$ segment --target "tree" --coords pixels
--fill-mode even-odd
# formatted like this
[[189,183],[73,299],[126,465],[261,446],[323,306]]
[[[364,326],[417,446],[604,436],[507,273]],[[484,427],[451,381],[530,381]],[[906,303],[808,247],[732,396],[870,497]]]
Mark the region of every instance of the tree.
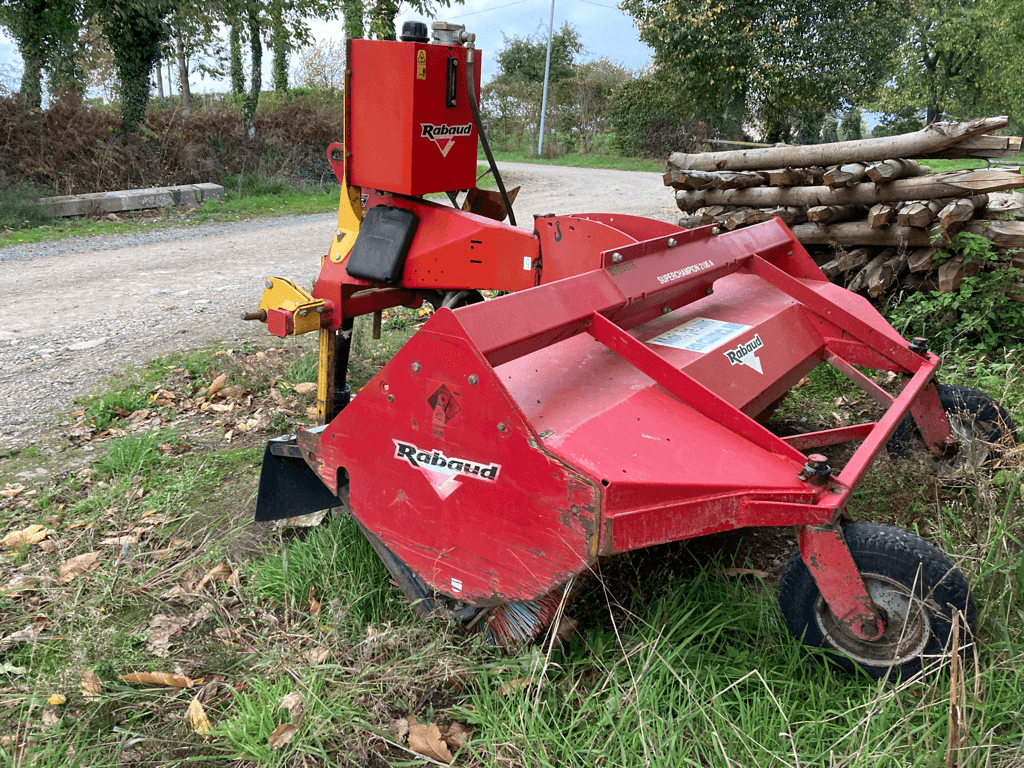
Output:
[[327,38],[297,51],[298,60],[294,74],[297,85],[302,87],[341,91],[344,87],[345,53],[344,44]]
[[121,105],[122,131],[134,131],[144,119],[149,98],[150,78],[153,68],[160,61],[161,47],[170,34],[169,18],[174,10],[174,0],[94,0],[96,12],[104,35],[110,47],[118,74],[118,83]]
[[[503,35],[503,48],[497,53],[496,61],[500,70],[495,80],[499,82],[522,82],[543,83],[547,56],[547,35],[539,29],[533,35],[521,37]],[[552,37],[549,83],[556,83],[574,77],[576,73],[576,59],[584,50],[578,31],[567,22]]]
[[713,0],[623,0],[622,8],[634,17],[642,40],[653,48],[655,62],[695,104],[725,113],[741,102],[759,125],[768,140],[787,135],[802,114],[810,112],[822,115],[846,103],[856,103],[872,95],[888,74],[887,67],[903,31],[904,0],[884,3],[873,0],[779,0],[775,3],[741,0],[726,4]]
[[49,70],[54,87],[78,84],[78,73],[74,63],[79,29],[84,23],[84,8],[82,0],[0,0],[0,25],[6,27],[16,42],[24,63],[20,89],[25,107],[41,108],[43,75],[45,70]]
[[905,40],[893,62],[893,76],[882,92],[877,105],[880,110],[896,114],[908,108],[922,110],[927,124],[951,116],[957,118],[973,117],[985,113],[1009,113],[1019,122],[1024,118],[1024,51],[1020,43],[1024,36],[1024,26],[1019,3],[1011,0],[912,0],[910,26]]
[[632,78],[632,73],[604,57],[577,65],[575,75],[556,84],[555,89],[556,102],[559,108],[559,127],[569,133],[579,151],[585,153],[593,150],[594,137],[606,128],[608,106],[614,90]]

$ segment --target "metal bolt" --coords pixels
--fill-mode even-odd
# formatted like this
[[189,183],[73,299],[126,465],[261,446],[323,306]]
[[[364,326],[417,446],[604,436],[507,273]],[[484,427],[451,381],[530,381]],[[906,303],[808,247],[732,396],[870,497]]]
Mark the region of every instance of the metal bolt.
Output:
[[503,432],[506,431],[507,427],[506,427],[505,423],[498,423],[497,428],[499,432]]
[[308,311],[307,309],[303,309],[299,311],[299,313],[300,317],[304,317],[308,315]]
[[827,457],[820,454],[812,454],[808,456],[808,462],[815,470],[821,470],[829,467]]
[[473,374],[472,374],[468,377],[468,381],[470,385],[474,386],[478,383],[478,379],[477,375]]
[[413,372],[418,372],[421,370],[421,366],[419,362],[418,361],[414,361],[411,366]]
[[923,355],[927,353],[928,347],[927,339],[920,337],[915,337],[909,346],[909,350],[919,355]]
[[678,241],[674,238],[669,238],[667,242],[667,246],[670,248],[676,247],[678,245]]
[[709,296],[713,294],[715,292],[714,291],[713,287],[707,287],[704,294]]
[[393,394],[389,394],[387,395],[387,399],[389,402],[393,402],[395,398]]
[[720,228],[718,227],[713,227],[711,231],[712,235],[716,235],[720,234]]
[[268,278],[265,282],[265,287],[270,290],[273,286],[273,281],[269,279]]
[[662,314],[667,314],[671,312],[671,308],[667,305],[662,305],[661,310]]
[[792,250],[788,250],[790,251],[787,251],[787,255],[791,256],[793,255],[793,251]]
[[623,258],[621,254],[616,252],[617,253],[613,253],[611,258],[613,263],[619,263],[621,262]]

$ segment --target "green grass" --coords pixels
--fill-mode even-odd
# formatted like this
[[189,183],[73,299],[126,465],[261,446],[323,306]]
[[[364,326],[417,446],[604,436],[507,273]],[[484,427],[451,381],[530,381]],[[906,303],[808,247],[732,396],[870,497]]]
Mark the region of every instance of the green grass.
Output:
[[[52,529],[52,547],[28,546],[0,554],[0,638],[39,624],[40,638],[4,649],[0,720],[0,766],[88,764],[164,765],[191,762],[246,766],[422,764],[402,741],[395,721],[410,717],[448,729],[454,721],[472,729],[470,744],[456,751],[456,764],[470,766],[874,766],[1017,765],[1024,759],[1024,724],[1019,705],[1024,652],[1024,532],[1020,451],[1009,452],[996,472],[952,488],[912,465],[879,459],[848,507],[853,517],[892,523],[916,531],[951,554],[972,583],[979,610],[977,643],[961,680],[944,671],[890,686],[836,668],[787,634],[770,580],[725,574],[725,566],[744,566],[751,543],[721,537],[659,547],[604,560],[583,581],[568,610],[580,629],[565,646],[541,643],[510,653],[495,650],[439,621],[424,623],[415,616],[349,514],[330,515],[317,528],[276,530],[250,523],[266,428],[241,446],[222,439],[233,412],[182,412],[179,423],[92,442],[41,446],[4,456],[52,468],[19,496],[0,500],[0,536],[38,522]],[[129,391],[146,399],[160,389],[198,399],[218,374],[256,397],[244,414],[281,406],[291,427],[311,400],[277,402],[268,395],[315,374],[315,357],[292,339],[288,356],[271,348],[232,350],[211,348],[165,357],[112,380],[90,400],[114,414],[110,424],[125,426],[112,403]],[[355,389],[381,368],[423,318],[416,310],[388,312],[383,340],[370,339],[370,318],[359,318],[353,338],[352,378]],[[1023,395],[1014,358],[952,356],[942,379],[981,383],[1021,420]],[[787,418],[830,419],[838,397],[856,399],[854,387],[822,365],[779,413]],[[120,675],[140,671],[178,672],[196,681],[187,689],[125,683]],[[151,648],[151,623],[159,616],[186,621],[160,656]],[[99,566],[62,584],[59,569],[69,558],[100,552]],[[196,733],[186,713],[198,695],[213,730]],[[88,700],[81,686],[81,670],[91,670],[103,683],[97,700]],[[960,732],[949,732],[950,693],[966,702]],[[288,722],[297,727],[289,743],[275,750],[269,735]],[[301,718],[280,707],[286,694],[301,694],[304,712]],[[66,697],[63,704],[47,704],[52,693]],[[163,450],[184,443],[186,453]]]
[[[986,162],[982,160],[962,159],[956,160],[934,159],[924,159],[919,162],[929,167],[934,173],[939,173],[948,171],[965,169],[982,168],[986,167]],[[1000,158],[995,161],[1001,164],[1005,163],[1010,164],[1019,164],[1024,165],[1024,152],[1013,157],[1005,158]]]
[[[591,168],[601,168],[638,171],[650,171],[660,173],[665,172],[665,162],[661,160],[623,157],[618,155],[596,154],[567,154],[554,158],[538,157],[535,153],[520,151],[495,151],[493,154],[497,162],[517,162]],[[486,157],[481,152],[480,159],[485,161]]]

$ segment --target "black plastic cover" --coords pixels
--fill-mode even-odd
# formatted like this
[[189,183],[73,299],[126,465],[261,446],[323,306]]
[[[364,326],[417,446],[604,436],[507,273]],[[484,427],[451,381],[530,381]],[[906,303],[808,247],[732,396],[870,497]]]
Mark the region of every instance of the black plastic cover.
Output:
[[429,43],[428,31],[426,23],[419,21],[405,21],[403,24],[401,34],[399,38],[401,41]]
[[295,447],[291,436],[283,436],[270,441],[266,448],[261,471],[257,499],[255,521],[262,522],[294,517],[333,507],[342,506],[342,501],[326,487],[321,479],[301,456],[301,452],[288,450]]
[[350,276],[390,285],[399,284],[406,259],[420,219],[413,211],[389,206],[376,206],[367,210],[347,264],[347,271]]

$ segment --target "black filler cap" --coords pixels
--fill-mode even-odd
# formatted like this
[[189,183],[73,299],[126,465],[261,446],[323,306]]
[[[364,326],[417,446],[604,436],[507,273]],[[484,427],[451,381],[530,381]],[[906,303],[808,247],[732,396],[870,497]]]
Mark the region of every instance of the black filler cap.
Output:
[[428,31],[427,25],[423,22],[419,21],[405,21],[402,26],[402,30],[399,40],[407,42],[418,42],[425,43],[429,42]]

